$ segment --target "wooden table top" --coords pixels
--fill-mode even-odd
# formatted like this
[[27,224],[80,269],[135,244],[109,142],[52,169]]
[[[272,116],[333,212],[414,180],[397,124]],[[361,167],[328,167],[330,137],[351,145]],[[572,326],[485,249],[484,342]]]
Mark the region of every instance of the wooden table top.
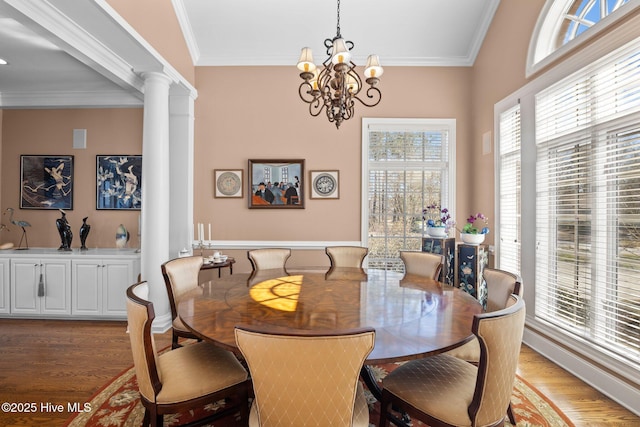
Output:
[[296,330],[333,333],[341,330],[368,326],[376,329],[375,345],[366,363],[381,363],[414,359],[442,352],[463,344],[472,338],[471,327],[474,314],[482,312],[482,307],[473,297],[461,290],[424,277],[406,275],[390,271],[341,268],[328,272],[316,269],[264,270],[254,277],[249,274],[234,274],[202,284],[199,288],[181,298],[178,307],[178,314],[187,327],[200,337],[231,350],[236,350],[234,327],[239,324],[248,325],[278,332]]

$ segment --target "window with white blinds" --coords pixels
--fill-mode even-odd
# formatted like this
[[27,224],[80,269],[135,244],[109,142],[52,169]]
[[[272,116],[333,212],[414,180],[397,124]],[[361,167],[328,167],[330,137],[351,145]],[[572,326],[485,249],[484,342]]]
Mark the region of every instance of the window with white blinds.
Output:
[[422,209],[431,204],[437,204],[453,211],[455,197],[452,193],[455,171],[452,165],[455,142],[455,119],[364,119],[363,124],[363,181],[366,185],[363,196],[363,223],[367,227],[363,231],[369,251],[367,259],[367,267],[403,271],[403,265],[398,252],[404,250],[420,251],[426,228],[422,215]]
[[496,263],[498,268],[520,275],[521,269],[520,261],[521,257],[521,122],[520,105],[518,104],[501,113],[499,117],[498,166],[499,173],[498,182],[498,214],[499,228],[498,232],[499,242]]
[[536,235],[537,243],[535,316],[570,334],[577,336],[608,352],[618,355],[628,361],[640,362],[640,224],[640,40],[636,40],[537,94],[535,100],[537,160]]

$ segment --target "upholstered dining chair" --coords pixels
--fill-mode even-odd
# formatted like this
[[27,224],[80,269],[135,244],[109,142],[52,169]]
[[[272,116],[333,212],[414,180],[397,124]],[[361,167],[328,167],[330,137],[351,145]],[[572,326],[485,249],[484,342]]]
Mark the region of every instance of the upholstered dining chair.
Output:
[[[522,297],[522,293],[521,279],[517,276],[509,272],[502,270],[489,268],[485,268],[483,272],[483,277],[486,282],[487,288],[487,312],[492,312],[505,308],[510,300],[511,295],[515,294]],[[477,340],[473,339],[465,344],[447,352],[448,354],[473,363],[478,363],[480,356],[480,347]]]
[[287,248],[263,248],[261,249],[256,249],[247,251],[247,255],[252,265],[253,270],[285,268],[287,260],[291,255],[291,250]]
[[513,294],[510,298],[513,304],[502,310],[475,315],[472,330],[480,343],[481,357],[477,366],[449,355],[442,354],[410,361],[391,372],[383,381],[379,427],[386,427],[396,419],[391,407],[432,427],[453,426],[503,426],[514,384],[525,321],[525,304],[521,297]]
[[[483,277],[487,286],[487,312],[491,312],[506,308],[507,304],[511,302],[511,295],[515,294],[522,297],[523,291],[520,277],[507,271],[489,268],[483,269]],[[446,352],[447,354],[475,364],[479,363],[481,351],[478,340],[475,338],[461,346]],[[507,412],[511,423],[515,426],[516,422],[511,404],[509,405]]]
[[325,248],[325,252],[329,258],[331,268],[346,267],[352,267],[361,268],[363,264],[364,259],[368,253],[368,248],[357,246],[330,246]]
[[205,342],[196,342],[158,355],[151,327],[155,315],[152,303],[143,298],[149,285],[145,282],[138,282],[127,289],[127,308],[128,328],[136,375],[141,401],[145,409],[143,426],[162,427],[164,414],[184,411],[225,399],[228,406],[210,418],[213,419],[239,412],[242,420],[248,420],[248,392],[250,385],[247,372],[242,366],[233,353]]
[[367,356],[373,350],[375,333],[372,327],[346,331],[339,334],[322,335],[284,334],[261,331],[238,325],[235,331],[237,344],[247,362],[252,379],[255,397],[249,416],[249,427],[298,426],[368,426],[369,418],[368,406],[359,377],[360,371]]
[[443,256],[441,255],[425,252],[413,251],[400,251],[400,257],[405,265],[405,274],[410,274],[423,276],[438,279],[443,266]]
[[172,319],[172,349],[180,347],[179,338],[194,339],[200,340],[183,323],[178,316],[177,309],[181,296],[199,286],[199,273],[203,263],[203,258],[199,256],[186,257],[173,259],[162,264],[161,268],[170,304]]

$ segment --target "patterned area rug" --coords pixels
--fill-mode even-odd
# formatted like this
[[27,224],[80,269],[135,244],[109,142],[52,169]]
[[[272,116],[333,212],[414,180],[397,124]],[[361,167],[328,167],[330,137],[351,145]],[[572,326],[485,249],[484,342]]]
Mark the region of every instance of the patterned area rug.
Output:
[[[144,408],[140,402],[134,369],[130,368],[117,377],[101,389],[91,400],[91,411],[75,415],[65,423],[65,427],[111,427],[132,426],[139,427],[142,423]],[[575,427],[565,415],[541,393],[521,378],[517,376],[511,402],[519,426],[534,427]],[[191,412],[164,416],[165,426],[180,425],[213,413],[225,405],[222,400]],[[369,393],[370,409],[370,426],[377,425],[379,414],[379,405]],[[236,416],[229,416],[208,425],[212,427],[230,427],[237,426]],[[381,379],[398,365],[392,364],[376,365],[375,372],[377,379]],[[413,426],[420,427],[425,425],[419,422],[414,422]],[[508,421],[504,425],[512,426]]]

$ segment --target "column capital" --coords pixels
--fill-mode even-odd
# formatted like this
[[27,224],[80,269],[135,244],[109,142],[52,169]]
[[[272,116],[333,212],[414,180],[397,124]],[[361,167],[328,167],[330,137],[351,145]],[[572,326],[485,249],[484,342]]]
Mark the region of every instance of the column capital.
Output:
[[156,71],[146,71],[139,74],[144,79],[145,85],[149,83],[155,83],[164,84],[169,87],[173,80],[169,76],[162,72]]

